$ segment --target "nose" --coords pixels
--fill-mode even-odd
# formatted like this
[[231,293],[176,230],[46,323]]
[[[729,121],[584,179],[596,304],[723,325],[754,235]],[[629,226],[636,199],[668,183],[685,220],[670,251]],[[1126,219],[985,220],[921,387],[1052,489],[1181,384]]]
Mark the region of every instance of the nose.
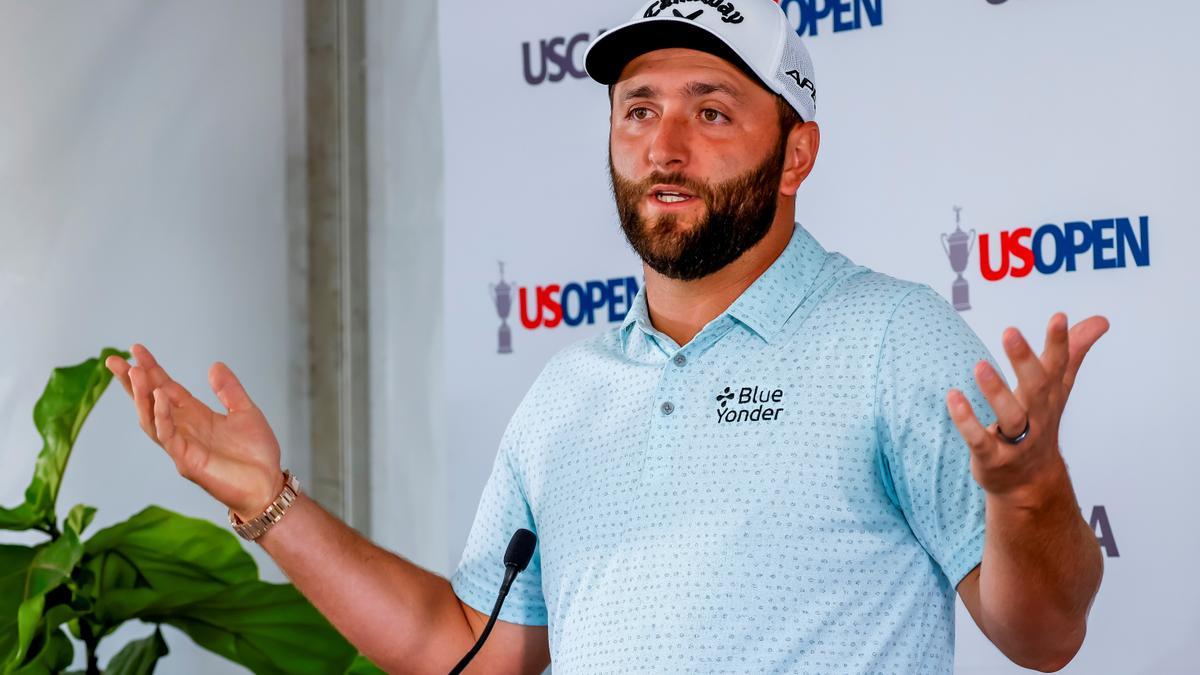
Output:
[[648,160],[654,168],[662,172],[677,171],[686,166],[688,160],[687,121],[676,116],[664,115],[660,122],[656,127],[648,151]]

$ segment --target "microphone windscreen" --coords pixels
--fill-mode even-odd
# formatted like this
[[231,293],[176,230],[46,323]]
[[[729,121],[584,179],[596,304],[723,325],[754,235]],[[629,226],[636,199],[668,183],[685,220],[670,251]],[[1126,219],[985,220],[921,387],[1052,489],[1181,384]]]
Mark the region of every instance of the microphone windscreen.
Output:
[[537,540],[536,534],[526,529],[518,529],[511,538],[504,556],[504,564],[508,566],[512,565],[516,566],[518,571],[524,571],[533,555]]

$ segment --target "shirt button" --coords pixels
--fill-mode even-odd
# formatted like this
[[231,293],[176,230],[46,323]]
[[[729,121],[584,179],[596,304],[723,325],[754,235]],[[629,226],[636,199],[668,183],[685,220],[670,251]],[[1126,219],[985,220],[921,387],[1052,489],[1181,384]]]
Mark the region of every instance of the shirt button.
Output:
[[669,415],[673,413],[675,407],[672,403],[668,401],[661,404],[661,410],[664,415]]
[[678,354],[674,357],[673,361],[676,366],[681,367],[685,366],[687,362],[687,358],[682,354]]

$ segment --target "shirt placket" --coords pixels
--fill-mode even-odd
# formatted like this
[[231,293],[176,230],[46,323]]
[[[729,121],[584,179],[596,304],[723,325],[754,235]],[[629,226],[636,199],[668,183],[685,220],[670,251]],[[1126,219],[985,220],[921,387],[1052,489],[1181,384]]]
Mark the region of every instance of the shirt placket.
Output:
[[695,395],[696,390],[703,387],[698,366],[714,344],[733,328],[734,321],[725,314],[720,319],[709,325],[689,343],[680,348],[667,338],[659,340],[658,344],[667,358],[661,367],[659,380],[649,412],[652,416],[642,480],[642,489],[648,489],[669,478],[673,463],[681,452],[687,450],[678,446],[693,436],[694,426],[701,423],[705,411],[700,409],[703,398]]

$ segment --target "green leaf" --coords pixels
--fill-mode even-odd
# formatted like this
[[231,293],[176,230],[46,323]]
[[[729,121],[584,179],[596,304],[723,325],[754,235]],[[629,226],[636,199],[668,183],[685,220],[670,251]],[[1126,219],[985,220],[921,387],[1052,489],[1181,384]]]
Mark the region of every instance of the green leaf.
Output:
[[45,601],[44,595],[37,595],[22,602],[18,610],[18,638],[16,648],[10,656],[8,661],[5,665],[5,673],[10,673],[24,660],[36,634],[36,628],[41,619]]
[[74,529],[68,526],[58,539],[38,547],[26,570],[21,596],[21,601],[17,611],[18,637],[16,648],[8,657],[6,668],[14,668],[26,658],[38,632],[46,605],[46,595],[68,581],[83,555],[83,547]]
[[[20,609],[14,612],[17,616],[19,627],[9,628],[11,640],[0,640],[0,672],[7,673],[16,667],[19,674],[31,663],[52,663],[54,658],[40,653],[47,647],[61,650],[59,639],[55,637],[59,627],[85,614],[85,612],[71,606],[75,595],[65,586],[60,585],[35,601],[28,599],[20,605]],[[26,646],[23,664],[18,668],[17,650],[25,634],[31,638]],[[53,670],[57,671],[70,665],[71,657],[66,657],[68,662]],[[66,644],[70,646],[71,640],[66,640]],[[5,627],[0,626],[0,631],[5,631]]]
[[191,569],[195,573],[207,579],[226,584],[257,579],[257,566],[254,560],[243,548],[235,534],[206,520],[188,517],[157,506],[150,506],[123,522],[97,532],[83,545],[87,555],[94,556],[113,551],[122,553],[131,559],[170,562],[178,566]]
[[220,592],[230,585],[258,579],[257,566],[233,533],[204,520],[191,518],[152,505],[124,522],[97,532],[84,545],[88,558],[86,568],[96,579],[94,619],[107,628],[112,628],[127,620],[151,614],[164,614]]
[[84,546],[88,560],[85,564],[96,580],[89,596],[95,598],[93,619],[103,635],[129,619],[175,626],[189,635],[197,644],[260,673],[342,673],[356,652],[291,584],[276,585],[258,581],[257,566],[232,531],[203,520],[189,518],[152,506],[125,522],[96,533]]
[[57,523],[55,506],[63,474],[75,441],[85,420],[97,401],[112,379],[112,374],[103,363],[108,356],[117,354],[129,359],[129,353],[105,347],[98,358],[93,358],[75,366],[54,369],[43,393],[34,408],[34,423],[43,439],[43,447],[36,460],[33,478],[25,493],[25,502],[11,509],[0,508],[0,529],[15,530],[39,529],[54,533]]
[[156,628],[153,634],[146,638],[129,643],[118,652],[110,661],[104,672],[108,675],[152,675],[159,659],[169,653],[168,647],[163,638],[160,630]]
[[80,617],[86,615],[87,611],[82,611],[75,608],[68,604],[57,604],[46,609],[43,619],[45,630],[47,632],[51,631]]
[[73,662],[74,651],[71,641],[59,627],[65,620],[65,616],[74,616],[66,606],[60,605],[48,610],[41,629],[36,632],[24,658],[20,663],[13,662],[6,665],[2,672],[6,674],[25,675],[29,673],[59,673]]
[[357,652],[292,585],[254,581],[236,585],[217,595],[178,611],[172,616],[149,617],[145,619],[173,625],[189,635],[197,644],[244,666],[259,674],[321,674],[342,672]]
[[72,508],[68,515],[66,522],[66,526],[74,530],[80,536],[92,521],[97,510],[97,508],[81,504],[78,504]]
[[354,660],[346,670],[344,675],[386,675],[386,672],[378,667],[365,656],[359,653]]
[[37,552],[34,548],[14,545],[0,545],[0,669],[6,663],[16,648],[18,635],[17,622],[18,609],[24,597],[25,582],[29,566]]
[[33,651],[36,655],[18,669],[13,671],[13,675],[56,675],[68,667],[74,659],[74,648],[69,638],[60,630],[55,630],[47,634],[45,645],[35,644]]

